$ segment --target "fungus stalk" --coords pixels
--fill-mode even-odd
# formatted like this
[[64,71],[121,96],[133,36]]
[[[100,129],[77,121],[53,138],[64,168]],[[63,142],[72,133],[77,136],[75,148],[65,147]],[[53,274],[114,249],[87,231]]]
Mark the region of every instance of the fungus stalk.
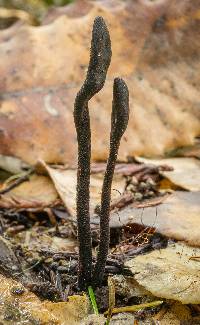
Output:
[[90,58],[86,79],[76,97],[74,108],[74,120],[77,134],[78,148],[77,196],[77,218],[79,251],[79,264],[78,285],[81,290],[85,290],[91,283],[95,286],[101,285],[103,279],[108,252],[110,235],[109,226],[111,191],[112,181],[119,147],[121,138],[125,131],[128,123],[129,115],[129,98],[128,89],[125,83],[122,79],[118,78],[114,79],[113,94],[113,100],[111,121],[110,144],[110,149],[104,178],[101,198],[100,219],[100,238],[99,249],[93,275],[92,274],[92,253],[89,206],[90,196],[89,188],[90,184],[91,141],[90,120],[88,107],[88,103],[91,98],[103,88],[105,81],[107,72],[111,59],[111,45],[109,33],[102,17],[97,17],[94,22],[92,36]]
[[112,182],[121,138],[125,131],[127,127],[129,116],[129,94],[128,89],[125,82],[119,78],[114,79],[113,92],[113,97],[112,112],[111,121],[110,144],[110,148],[103,184],[101,197],[100,218],[100,238],[98,254],[93,276],[93,286],[100,286],[102,282],[104,274],[106,262],[108,254],[109,244],[110,239],[109,220],[110,212],[111,190]]
[[90,120],[88,107],[88,103],[91,98],[102,89],[104,85],[108,68],[110,64],[111,56],[111,46],[109,33],[102,17],[97,17],[94,22],[92,36],[90,58],[87,75],[82,87],[81,88],[76,97],[74,107],[74,120],[77,134],[78,148],[78,160],[77,183],[77,196],[76,201],[79,250],[79,265],[78,284],[80,289],[84,290],[91,284],[92,270],[92,249],[91,240],[90,219],[89,206],[90,194],[89,190],[90,182],[90,171],[91,149],[91,141]]

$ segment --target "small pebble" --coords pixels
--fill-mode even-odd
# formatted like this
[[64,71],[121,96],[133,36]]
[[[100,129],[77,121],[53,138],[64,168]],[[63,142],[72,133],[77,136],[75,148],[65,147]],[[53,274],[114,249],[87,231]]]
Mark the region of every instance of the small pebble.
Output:
[[143,199],[143,195],[139,192],[136,192],[134,195],[134,199],[140,201]]
[[139,185],[139,189],[142,191],[145,191],[148,187],[146,183],[145,182],[141,182]]
[[130,183],[131,187],[130,185],[130,191],[132,192],[136,192],[137,191],[137,187],[135,185],[131,184]]
[[149,191],[148,194],[150,197],[154,197],[156,195],[153,191]]
[[12,265],[11,267],[12,271],[18,271],[19,269],[20,268],[16,265]]
[[153,179],[149,177],[146,181],[146,183],[149,189],[150,188],[155,188],[156,186],[156,184]]

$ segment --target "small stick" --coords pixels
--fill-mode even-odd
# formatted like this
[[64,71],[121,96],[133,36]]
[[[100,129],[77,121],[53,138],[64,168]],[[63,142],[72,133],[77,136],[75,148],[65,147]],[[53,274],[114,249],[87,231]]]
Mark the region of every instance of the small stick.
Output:
[[104,178],[102,192],[101,197],[100,220],[100,238],[99,249],[97,257],[97,261],[95,267],[93,277],[93,286],[100,286],[102,282],[105,270],[106,261],[108,253],[110,237],[109,222],[110,211],[111,191],[112,181],[120,143],[121,138],[125,131],[126,130],[129,118],[129,94],[127,86],[125,82],[119,78],[114,79],[113,92],[113,100],[111,121],[110,144],[110,150],[105,173]]
[[[134,312],[138,311],[145,308],[153,308],[158,306],[164,303],[162,302],[164,301],[153,301],[153,302],[136,305],[120,307],[116,308],[115,307],[112,311],[113,314],[119,313]],[[104,315],[108,315],[108,311],[107,310],[104,314]]]
[[0,191],[0,195],[6,194],[6,193],[10,191],[24,182],[29,180],[29,176],[33,173],[33,169],[28,170],[30,171],[20,174],[21,176],[15,180],[9,185],[5,188],[1,190]]
[[101,90],[104,85],[108,68],[110,64],[112,52],[111,51],[111,45],[109,33],[102,17],[97,17],[94,22],[92,36],[90,58],[86,79],[76,97],[74,107],[74,120],[77,134],[78,148],[78,160],[77,183],[77,196],[76,200],[77,204],[77,223],[78,231],[79,253],[79,268],[78,285],[81,290],[85,290],[91,283],[92,261],[91,233],[90,226],[89,203],[90,195],[89,191],[90,179],[91,141],[90,121],[89,117],[88,102],[93,96]]

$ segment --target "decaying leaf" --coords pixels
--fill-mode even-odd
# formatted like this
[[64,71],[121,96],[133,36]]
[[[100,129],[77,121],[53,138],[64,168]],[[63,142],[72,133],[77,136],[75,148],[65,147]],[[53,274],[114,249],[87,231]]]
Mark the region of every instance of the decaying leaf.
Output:
[[181,157],[194,157],[200,159],[200,140],[199,136],[196,140],[194,145],[192,146],[181,147],[175,150],[174,155],[174,156]]
[[15,325],[18,324],[27,324],[56,325],[68,325],[69,323],[73,325],[78,325],[83,318],[87,316],[89,304],[88,300],[86,296],[79,296],[69,297],[69,302],[61,302],[57,303],[47,302],[46,301],[42,302],[36,296],[36,295],[30,292],[23,286],[18,282],[0,275],[0,279],[1,283],[0,290],[1,301],[0,306],[0,320],[3,324],[7,324],[6,319],[11,324]]
[[0,208],[4,208],[27,209],[32,208],[40,210],[45,208],[54,204],[58,198],[58,195],[51,181],[48,177],[40,175],[32,175],[28,181],[24,182],[10,191],[0,196]]
[[88,315],[89,307],[89,301],[86,295],[80,296],[77,295],[75,296],[68,297],[69,301],[67,302],[61,302],[55,303],[47,302],[46,301],[45,306],[48,310],[51,313],[58,319],[60,323],[58,324],[63,325],[79,325],[84,318]]
[[144,208],[144,210],[141,208],[136,208],[129,206],[117,212],[113,212],[111,215],[110,227],[121,227],[126,224],[130,223],[143,224],[146,226],[155,228],[156,231],[169,237],[170,237],[187,242],[189,245],[200,246],[200,227],[198,227],[199,223],[200,209],[200,192],[185,192],[177,191],[172,194],[161,204],[156,206],[148,207]]
[[151,296],[153,295],[142,286],[138,284],[136,280],[132,277],[125,277],[122,275],[114,275],[112,278],[114,282],[115,286],[116,294],[123,296],[129,299],[133,297],[138,297]]
[[159,313],[153,317],[154,322],[159,322],[159,325],[180,325],[180,323],[185,324],[192,324],[193,321],[190,309],[186,306],[178,302],[174,302],[173,300],[166,308],[166,306],[162,309],[161,309],[160,313]]
[[111,0],[90,2],[85,0],[78,1],[54,14],[50,14],[42,26],[36,27],[24,25],[7,29],[0,32],[0,82],[1,86],[0,121],[0,154],[8,156],[15,156],[30,164],[35,164],[38,158],[50,163],[74,163],[76,159],[76,140],[72,114],[74,98],[85,75],[85,68],[88,64],[91,27],[95,16],[102,15],[108,23],[112,41],[113,57],[108,80],[102,92],[93,99],[91,106],[92,128],[94,132],[92,158],[105,161],[109,141],[111,98],[113,77],[119,75],[127,81],[130,93],[131,111],[129,127],[120,150],[119,160],[127,159],[128,156],[140,155],[147,156],[161,156],[175,148],[193,145],[196,137],[200,134],[199,97],[199,46],[198,42],[199,28],[199,2],[187,0],[176,2],[171,0],[159,1],[133,1]]
[[200,161],[196,159],[192,158],[171,158],[159,160],[147,159],[142,158],[138,158],[138,161],[145,163],[150,163],[154,164],[158,166],[163,165],[167,165],[173,167],[173,171],[165,171],[161,172],[162,175],[167,178],[173,183],[177,186],[190,191],[200,191]]
[[[69,169],[62,166],[48,166],[45,162],[40,160],[36,167],[36,172],[39,174],[34,174],[30,169],[30,172],[25,172],[14,175],[2,184],[1,183],[0,203],[0,207],[4,208],[27,209],[34,209],[38,211],[47,207],[53,206],[59,203],[59,195],[64,203],[69,213],[73,216],[75,215],[76,189],[76,180],[77,178],[75,169]],[[168,166],[155,166],[152,164],[125,163],[116,165],[114,179],[112,187],[112,198],[111,209],[124,206],[132,202],[133,196],[130,192],[130,195],[124,194],[126,183],[126,176],[133,176],[138,177],[138,182],[149,175],[149,177],[159,176],[160,170],[169,170]],[[91,194],[91,212],[93,213],[96,206],[100,202],[100,198],[103,180],[103,176],[105,172],[105,163],[94,163],[91,168],[91,182],[90,186]],[[3,166],[8,160],[8,166],[10,171],[16,169],[19,173],[20,169],[20,164],[13,159],[9,160],[5,159]],[[144,203],[148,205],[157,205],[165,200],[165,196],[156,198],[149,203]],[[32,172],[32,176],[28,175]],[[22,183],[17,181],[23,181]]]
[[[76,192],[77,174],[77,170],[64,169],[54,168],[49,166],[41,161],[42,166],[46,169],[58,193],[66,207],[68,211],[72,216],[76,216]],[[91,211],[94,212],[95,207],[100,203],[101,191],[103,180],[103,173],[98,173],[100,174],[95,174],[91,175],[90,182]],[[112,200],[120,196],[120,193],[123,193],[125,186],[125,180],[122,175],[115,175],[113,180],[112,187]]]
[[200,304],[200,279],[199,275],[200,271],[200,263],[194,258],[200,256],[200,248],[188,247],[185,243],[178,243],[169,245],[166,249],[156,250],[145,255],[140,255],[125,263],[132,271],[137,282],[154,295],[158,297],[180,301],[184,304]]

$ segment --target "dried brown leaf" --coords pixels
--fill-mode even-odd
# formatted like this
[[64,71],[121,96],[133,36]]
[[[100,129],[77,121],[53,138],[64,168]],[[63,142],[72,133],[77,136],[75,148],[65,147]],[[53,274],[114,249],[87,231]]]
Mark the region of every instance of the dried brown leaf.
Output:
[[200,249],[198,248],[190,247],[183,243],[176,243],[168,246],[166,249],[156,250],[147,254],[138,256],[125,263],[132,271],[137,282],[154,295],[160,297],[179,301],[185,304],[191,303],[196,304],[200,304],[200,280],[199,276],[200,268],[200,263],[190,259],[193,256],[200,256]]
[[95,97],[91,104],[91,111],[93,135],[93,159],[105,160],[109,141],[112,82],[113,76],[123,76],[128,84],[130,92],[131,115],[128,129],[120,150],[119,159],[123,160],[135,155],[152,156],[163,156],[167,152],[183,146],[192,146],[200,133],[199,98],[199,46],[198,42],[199,30],[199,1],[184,0],[180,3],[171,0],[159,1],[119,1],[108,0],[95,2],[85,1],[78,1],[71,5],[46,18],[46,25],[35,27],[25,25],[0,31],[0,82],[1,86],[0,121],[0,151],[2,155],[18,157],[30,164],[34,164],[39,157],[50,163],[74,163],[76,159],[76,140],[72,114],[74,98],[84,78],[89,57],[90,31],[95,16],[102,15],[108,24],[112,40],[113,56],[108,80],[103,91]]
[[172,182],[173,184],[186,190],[193,191],[200,191],[200,161],[194,158],[172,158],[156,160],[150,159],[138,158],[138,161],[149,164],[150,163],[151,163],[157,166],[164,165],[168,165],[174,168],[170,171],[161,171],[161,174]]
[[146,226],[155,228],[155,231],[167,236],[187,242],[189,245],[200,246],[200,229],[199,225],[200,207],[200,192],[185,192],[177,191],[166,198],[164,202],[156,206],[144,208],[144,212],[142,208],[137,208],[129,206],[116,213],[115,211],[111,216],[110,227],[121,227],[126,224],[143,224]]
[[31,175],[29,181],[24,182],[10,191],[0,196],[0,207],[9,209],[13,208],[18,209],[27,209],[32,208],[39,209],[43,209],[54,204],[58,198],[57,193],[51,181],[48,177],[40,175]]

